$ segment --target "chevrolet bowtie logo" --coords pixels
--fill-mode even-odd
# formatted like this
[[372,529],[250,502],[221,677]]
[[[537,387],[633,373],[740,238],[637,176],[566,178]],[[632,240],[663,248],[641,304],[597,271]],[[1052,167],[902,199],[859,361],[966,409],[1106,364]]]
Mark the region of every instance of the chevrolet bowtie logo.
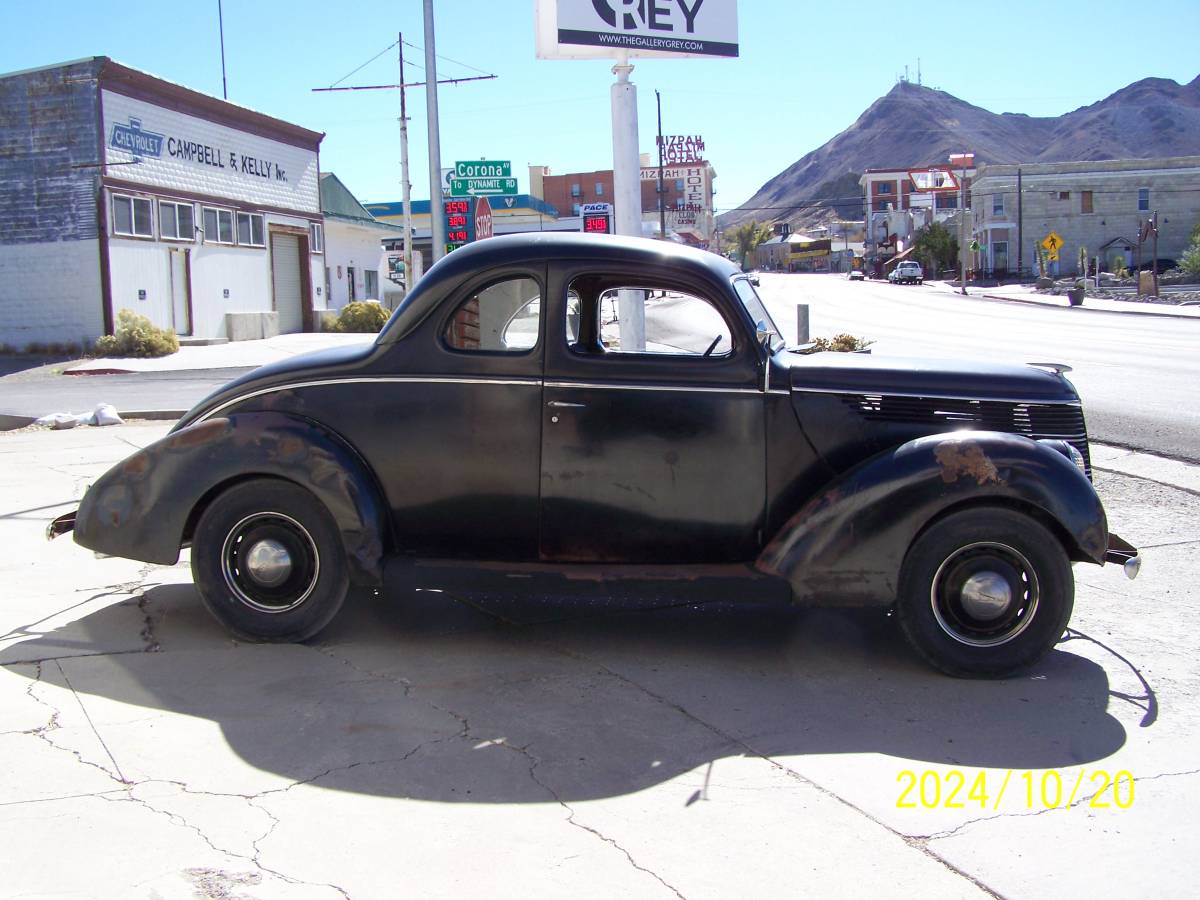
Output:
[[128,124],[114,123],[110,138],[110,146],[130,153],[136,157],[151,157],[160,158],[164,140],[164,135],[142,130],[142,124],[140,119],[131,117]]

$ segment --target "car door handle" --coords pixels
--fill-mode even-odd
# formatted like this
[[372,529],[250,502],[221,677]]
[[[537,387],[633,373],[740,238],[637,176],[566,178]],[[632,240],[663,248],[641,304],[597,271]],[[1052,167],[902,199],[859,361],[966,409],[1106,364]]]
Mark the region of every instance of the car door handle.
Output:
[[568,402],[562,401],[549,401],[547,405],[552,408],[586,408],[587,404],[583,403]]

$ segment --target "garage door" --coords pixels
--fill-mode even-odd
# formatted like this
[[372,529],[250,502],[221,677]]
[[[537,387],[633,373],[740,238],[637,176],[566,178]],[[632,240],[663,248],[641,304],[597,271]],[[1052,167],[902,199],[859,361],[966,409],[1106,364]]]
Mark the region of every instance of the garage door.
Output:
[[298,236],[286,234],[271,234],[271,253],[274,303],[279,317],[280,333],[295,333],[303,330],[300,254],[300,244]]

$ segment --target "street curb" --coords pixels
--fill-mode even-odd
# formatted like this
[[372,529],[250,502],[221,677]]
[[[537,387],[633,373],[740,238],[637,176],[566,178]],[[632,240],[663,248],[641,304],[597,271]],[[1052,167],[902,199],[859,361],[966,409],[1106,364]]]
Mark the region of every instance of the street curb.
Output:
[[[1069,309],[1082,310],[1092,313],[1097,313],[1143,317],[1145,316],[1186,320],[1199,320],[1200,316],[1186,315],[1149,309],[1141,310],[1120,310],[1089,307],[1085,304],[1076,306],[1064,305],[1023,298],[998,295],[982,294],[973,295],[967,294],[968,298],[972,297],[994,301],[1007,302],[1061,309]],[[1157,304],[1145,304],[1151,306]]]
[[[177,421],[184,415],[187,410],[119,410],[118,413],[123,420]],[[38,417],[4,413],[0,413],[0,431],[8,431],[20,429],[34,424]]]

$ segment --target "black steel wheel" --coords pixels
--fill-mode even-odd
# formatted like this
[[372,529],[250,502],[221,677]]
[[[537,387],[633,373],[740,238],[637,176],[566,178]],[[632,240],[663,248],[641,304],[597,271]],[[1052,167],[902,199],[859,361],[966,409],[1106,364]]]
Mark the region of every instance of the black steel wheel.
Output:
[[344,552],[337,527],[325,507],[309,492],[290,482],[271,479],[256,479],[236,484],[215,498],[198,521],[192,541],[192,572],[203,601],[212,614],[240,639],[292,643],[312,637],[330,622],[344,603],[349,584]]
[[1029,516],[1003,508],[981,507],[949,514],[922,533],[908,550],[902,570],[896,608],[898,620],[908,641],[927,662],[946,673],[961,677],[1001,677],[1036,663],[1054,647],[1067,626],[1073,606],[1074,583],[1069,560],[1058,538],[1039,522]]

